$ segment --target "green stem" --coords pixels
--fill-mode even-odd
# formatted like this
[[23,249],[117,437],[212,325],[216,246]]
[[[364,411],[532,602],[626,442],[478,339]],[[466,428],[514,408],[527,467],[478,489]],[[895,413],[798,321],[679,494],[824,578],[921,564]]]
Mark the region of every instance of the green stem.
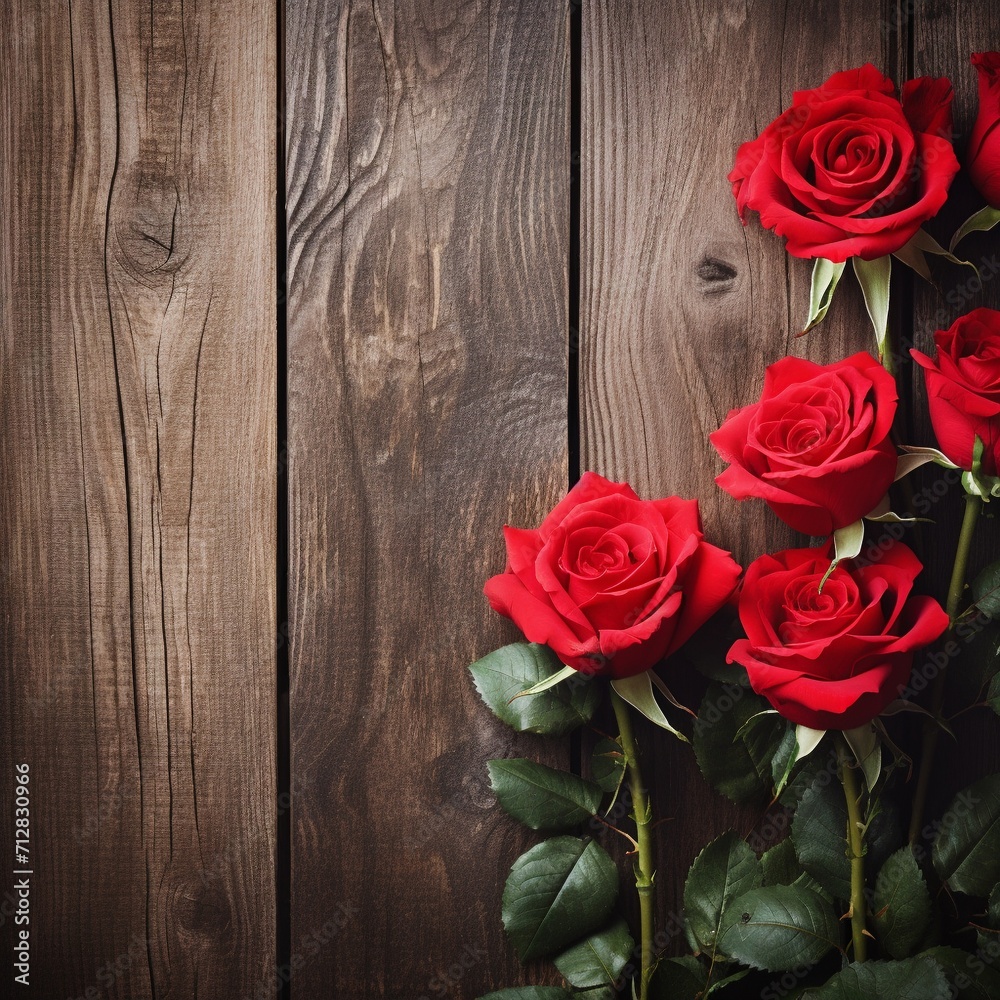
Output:
[[[926,806],[934,757],[940,734],[939,719],[943,710],[946,675],[946,664],[939,668],[932,687],[929,710],[932,717],[925,722],[918,779],[914,799],[908,838],[910,845],[915,844],[919,838]],[[950,623],[948,635],[954,630],[964,591],[969,558],[977,522],[984,502],[977,496],[965,495],[966,506],[954,561],[947,597],[946,610]]]
[[621,743],[626,762],[634,819],[636,824],[638,849],[635,870],[636,887],[639,899],[641,937],[640,1000],[647,1000],[649,983],[654,968],[654,867],[651,810],[646,787],[641,774],[638,749],[634,739],[629,707],[612,688],[611,699],[619,729]]
[[848,813],[847,832],[851,869],[851,919],[853,950],[853,961],[864,962],[867,956],[867,945],[865,933],[865,888],[863,826],[859,810],[860,792],[851,751],[844,740],[838,748],[841,781],[843,785]]

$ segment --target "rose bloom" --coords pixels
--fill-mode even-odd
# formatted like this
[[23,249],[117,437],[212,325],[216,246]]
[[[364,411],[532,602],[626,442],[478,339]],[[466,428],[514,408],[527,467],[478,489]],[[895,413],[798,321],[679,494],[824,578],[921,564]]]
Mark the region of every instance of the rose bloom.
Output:
[[978,73],[979,110],[970,138],[967,152],[968,170],[975,187],[992,207],[1000,208],[1000,131],[997,127],[1000,123],[1000,53],[996,52],[974,53],[970,59]]
[[924,77],[906,83],[898,100],[893,83],[869,63],[861,68],[834,74],[818,89],[795,92],[792,105],[756,138],[740,147],[730,178],[742,221],[750,209],[758,212],[763,226],[786,238],[788,253],[803,258],[825,258],[839,263],[857,255],[869,261],[900,249],[943,206],[951,182],[959,167],[951,142],[953,89],[948,79]]
[[864,352],[825,367],[802,359],[787,357],[768,367],[760,402],[731,412],[722,426],[709,438],[729,467],[716,480],[719,486],[739,500],[755,496],[765,500],[776,515],[800,533],[824,537],[872,512],[884,497],[895,476],[897,457],[890,436],[897,401],[896,382],[871,355]]
[[949,330],[935,332],[936,358],[932,359],[920,351],[910,350],[914,360],[923,368],[931,420],[940,449],[954,464],[971,471],[975,436],[983,441],[982,473],[996,476],[1000,465],[1000,312],[986,308],[978,308],[956,320]]
[[832,543],[820,549],[792,549],[759,558],[748,568],[739,601],[740,618],[747,637],[734,643],[727,658],[746,667],[752,688],[767,699],[780,714],[794,723],[816,729],[852,729],[868,723],[896,699],[909,678],[915,651],[937,639],[949,625],[947,615],[932,597],[911,596],[912,584],[923,567],[909,548],[897,541],[872,565],[842,560],[819,592],[820,583],[832,559]]
[[621,678],[644,672],[683,644],[733,594],[741,569],[726,552],[703,540],[696,501],[673,497],[650,501],[640,500],[631,488],[588,471],[536,530],[504,528],[509,562],[505,572],[488,580],[484,590],[493,608],[514,621],[529,641],[547,644],[566,664],[583,672]]

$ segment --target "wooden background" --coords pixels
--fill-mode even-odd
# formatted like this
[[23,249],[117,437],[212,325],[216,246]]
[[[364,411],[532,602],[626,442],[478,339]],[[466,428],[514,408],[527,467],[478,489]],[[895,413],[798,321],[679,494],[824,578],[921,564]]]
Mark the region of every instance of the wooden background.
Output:
[[[464,667],[517,633],[486,608],[481,583],[502,567],[501,525],[534,525],[584,467],[630,482],[641,494],[698,496],[709,535],[744,561],[793,539],[762,505],[735,503],[712,484],[720,466],[706,439],[730,408],[755,399],[766,364],[789,352],[828,362],[872,343],[857,287],[847,278],[824,325],[801,340],[810,269],[755,223],[742,229],[725,179],[738,144],[756,135],[800,89],[868,59],[896,78],[943,73],[955,81],[960,149],[976,105],[970,51],[1000,48],[1000,12],[983,2],[822,0],[793,4],[428,0],[358,4],[333,0],[23,0],[0,12],[0,331],[0,650],[2,654],[2,871],[13,854],[12,765],[30,763],[33,813],[32,998],[466,997],[552,974],[519,967],[500,930],[499,899],[508,866],[530,841],[494,804],[484,773],[487,758],[520,754],[580,769],[587,742],[513,737],[480,705]],[[683,875],[711,834],[756,820],[706,789],[686,748],[645,728],[640,732],[659,809],[660,921],[677,911]],[[895,286],[894,335],[926,346],[934,330],[977,303],[1000,305],[1000,282],[965,294],[966,275],[944,271],[940,293],[903,279]],[[969,725],[940,773],[987,773],[1000,763],[995,719]],[[977,202],[963,181],[934,230],[943,240]],[[919,412],[908,440],[930,441],[918,381],[904,364],[900,382]],[[939,578],[951,526],[919,539]],[[4,874],[0,945],[12,954],[11,875]],[[963,249],[987,263],[997,243],[984,236]],[[978,559],[997,555],[996,528],[986,526]],[[694,700],[699,680],[677,680]]]

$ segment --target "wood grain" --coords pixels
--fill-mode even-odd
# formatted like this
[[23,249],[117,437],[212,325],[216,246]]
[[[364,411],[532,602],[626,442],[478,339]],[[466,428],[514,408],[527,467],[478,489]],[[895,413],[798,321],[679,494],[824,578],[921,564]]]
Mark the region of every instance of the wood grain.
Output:
[[478,700],[465,666],[518,634],[489,611],[481,592],[485,578],[503,568],[501,525],[537,523],[567,484],[568,19],[563,3],[358,3],[302,0],[287,10],[288,173],[291,776],[303,789],[293,805],[292,954],[303,958],[292,991],[301,997],[472,997],[522,980],[500,924],[500,895],[510,865],[529,841],[494,803],[484,769],[488,757],[529,755],[566,766],[569,746],[513,737]]
[[[246,995],[268,976],[274,964],[275,662],[275,163],[274,152],[276,23],[273,5],[256,2],[88,2],[7,4],[0,29],[0,96],[4,168],[0,182],[0,414],[0,516],[4,740],[2,796],[4,871],[9,872],[13,762],[31,764],[33,813],[32,982],[25,995],[41,997],[229,997]],[[4,922],[3,948],[13,951],[12,921]]]
[[[732,409],[757,399],[766,366],[788,353],[827,363],[872,345],[858,288],[846,279],[823,326],[799,340],[808,301],[810,264],[786,256],[781,241],[754,222],[741,228],[726,178],[740,143],[755,137],[790,102],[793,90],[819,85],[830,73],[870,61],[892,73],[898,61],[893,9],[855,0],[790,5],[682,3],[639,2],[584,5],[583,35],[581,306],[580,404],[583,466],[629,482],[644,496],[680,495],[699,498],[708,538],[732,550],[741,564],[790,544],[795,538],[762,503],[737,503],[713,484],[723,466],[706,439]],[[688,749],[665,734],[647,732],[648,771],[659,816],[675,819],[660,829],[660,924],[679,912],[684,874],[702,845],[731,825],[745,832],[757,818],[708,791]],[[677,676],[674,687],[696,702],[700,682]],[[683,935],[675,935],[669,947],[683,950]]]
[[[1000,12],[992,5],[976,3],[937,4],[921,3],[913,6],[913,75],[947,76],[955,88],[955,147],[964,166],[967,140],[978,108],[977,75],[969,60],[971,52],[996,50],[1000,45]],[[983,277],[979,285],[966,268],[936,268],[937,289],[917,280],[914,284],[912,334],[908,340],[921,350],[934,356],[934,331],[948,328],[959,316],[981,306],[1000,308],[1000,257],[996,232],[970,235],[958,248],[963,257],[975,262]],[[939,816],[957,790],[980,777],[1000,770],[1000,728],[993,713],[981,710],[962,715],[956,730],[959,740],[941,739],[935,760],[927,820]],[[928,568],[926,579],[935,583],[940,600],[944,600],[962,516],[962,487],[954,485],[941,497],[942,470],[928,469],[917,484],[935,504],[929,516],[937,522],[922,532],[923,557]],[[944,210],[928,227],[945,246],[962,221],[984,204],[963,172],[957,177]],[[1000,558],[1000,533],[992,510],[979,522],[970,563],[970,579],[985,565]],[[928,414],[922,373],[917,365],[910,365],[915,415],[913,443],[935,444]],[[970,702],[960,672],[971,664],[957,661],[949,682],[954,697],[948,711],[956,711]]]

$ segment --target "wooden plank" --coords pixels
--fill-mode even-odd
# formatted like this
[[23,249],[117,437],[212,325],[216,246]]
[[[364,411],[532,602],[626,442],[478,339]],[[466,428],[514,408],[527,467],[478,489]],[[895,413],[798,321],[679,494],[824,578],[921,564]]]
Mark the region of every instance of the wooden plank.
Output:
[[[276,24],[273,4],[228,0],[211,4],[123,1],[7,4],[0,33],[0,97],[4,169],[0,183],[0,427],[0,531],[4,571],[0,577],[3,731],[2,836],[5,882],[10,889],[13,764],[30,764],[32,812],[31,979],[27,997],[230,997],[247,995],[269,976],[274,963],[275,663],[275,170],[274,153]],[[3,921],[3,949],[12,953],[14,923]]]
[[[916,4],[912,12],[913,75],[947,76],[955,86],[955,145],[961,160],[978,106],[977,73],[968,60],[972,52],[996,50],[1000,44],[1000,10],[989,3],[969,3],[943,6]],[[940,268],[935,272],[941,286],[937,290],[918,280],[914,284],[912,342],[921,350],[934,356],[934,331],[948,328],[959,316],[980,306],[1000,308],[1000,255],[995,232],[970,236],[958,247],[962,256],[976,263],[984,278],[979,286],[966,268]],[[961,716],[958,741],[940,739],[931,781],[927,819],[939,816],[956,790],[980,777],[1000,770],[1000,737],[995,716],[987,711],[973,711]],[[944,602],[962,515],[961,487],[954,485],[941,496],[942,471],[930,468],[920,477],[917,489],[933,502],[935,524],[922,531],[922,555],[937,586],[937,596]],[[945,246],[962,221],[984,204],[963,171],[955,180],[946,208],[928,227]],[[970,561],[970,578],[985,565],[1000,558],[1000,541],[994,520],[981,520]],[[914,443],[934,443],[921,370],[916,364],[911,367],[915,421],[913,436]],[[956,711],[969,703],[970,696],[962,683],[960,661],[949,680],[953,696],[949,711]]]
[[[791,102],[792,91],[817,85],[833,72],[870,61],[892,73],[896,64],[897,34],[892,16],[880,20],[880,6],[856,0],[796,5],[722,6],[643,1],[583,5],[581,409],[583,466],[631,483],[641,495],[698,497],[709,539],[731,549],[744,566],[759,554],[788,546],[795,538],[762,503],[737,503],[713,484],[723,466],[706,439],[730,410],[757,399],[766,365],[789,353],[828,363],[873,344],[854,281],[844,281],[826,322],[806,338],[795,339],[805,320],[811,265],[786,257],[780,240],[754,222],[741,228],[726,178],[740,143],[753,137]],[[730,825],[746,832],[757,817],[708,792],[689,749],[659,732],[647,734],[649,773],[659,817],[677,817],[660,829],[660,918],[679,912],[684,874],[700,847]],[[679,676],[674,688],[696,702],[700,682]],[[670,947],[683,949],[683,936],[675,936]]]
[[535,524],[565,490],[567,480],[568,20],[562,3],[365,4],[304,0],[287,10],[288,173],[291,781],[303,789],[293,806],[292,953],[305,963],[292,984],[296,996],[476,996],[524,976],[501,932],[499,899],[509,866],[528,841],[494,804],[485,774],[486,758],[528,754],[566,765],[569,748],[511,736],[478,701],[465,665],[518,634],[488,610],[480,591],[487,576],[502,569],[501,524]]

